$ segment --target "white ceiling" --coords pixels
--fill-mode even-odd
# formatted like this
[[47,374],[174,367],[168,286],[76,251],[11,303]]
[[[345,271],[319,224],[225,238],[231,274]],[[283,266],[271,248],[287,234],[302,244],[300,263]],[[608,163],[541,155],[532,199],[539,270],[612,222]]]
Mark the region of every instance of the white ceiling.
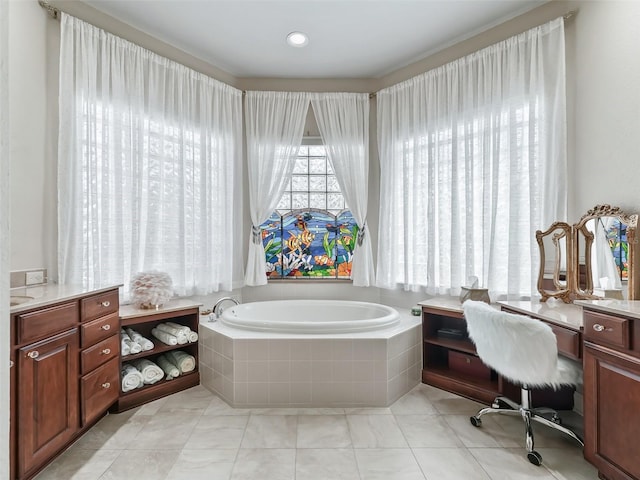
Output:
[[[548,0],[293,0],[283,1],[261,0],[83,0],[88,4],[101,11],[238,77],[313,78],[378,78],[542,4]],[[303,48],[294,48],[287,45],[285,38],[290,31],[302,31],[309,35],[309,44]]]

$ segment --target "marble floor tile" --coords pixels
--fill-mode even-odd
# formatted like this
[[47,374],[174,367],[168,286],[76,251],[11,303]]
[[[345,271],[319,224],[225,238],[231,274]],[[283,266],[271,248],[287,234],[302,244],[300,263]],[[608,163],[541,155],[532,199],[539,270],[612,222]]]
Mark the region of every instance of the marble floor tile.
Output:
[[166,401],[160,406],[158,412],[163,413],[169,412],[171,413],[187,411],[188,412],[197,412],[202,413],[206,411],[212,400],[213,394],[201,385],[199,385],[166,397]]
[[298,417],[297,440],[297,448],[338,448],[351,447],[351,439],[347,422],[345,415],[326,415],[322,416],[306,415],[302,415]]
[[247,416],[251,414],[251,409],[245,408],[236,408],[232,407],[219,397],[214,395],[213,393],[209,392],[212,398],[209,404],[203,413],[204,416],[213,415],[236,415],[240,416],[242,415]]
[[428,397],[425,390],[420,388],[414,388],[409,392],[395,402],[390,408],[393,413],[402,415],[409,414],[433,414],[438,412],[431,401]]
[[174,450],[182,450],[201,416],[200,414],[182,413],[183,414],[165,413],[158,413],[150,418],[145,427],[134,437],[134,441],[131,442],[129,448],[135,450],[154,450],[159,449]]
[[207,449],[235,449],[239,448],[243,438],[249,417],[245,416],[207,416],[200,419],[194,428],[184,447],[185,450],[194,449],[194,450]]
[[95,450],[103,449],[110,450],[121,450],[127,448],[135,438],[148,423],[151,417],[147,416],[116,414],[109,414],[101,419],[97,424],[86,432],[73,446],[84,449]]
[[503,446],[496,441],[496,436],[505,435],[502,427],[492,418],[488,416],[483,416],[481,427],[476,427],[471,424],[469,415],[442,415],[441,418],[446,421],[450,428],[455,432],[458,437],[466,447],[496,447]]
[[500,448],[471,448],[469,450],[481,466],[489,475],[492,480],[558,480],[543,466],[535,466],[529,462],[524,449]]
[[447,423],[440,415],[396,415],[396,419],[409,445],[413,448],[446,447],[462,447],[463,445],[461,441],[456,434]]
[[490,480],[490,478],[470,452],[464,448],[414,448],[413,452],[424,474],[428,480]]
[[585,461],[582,449],[535,448],[543,459],[543,466],[547,468],[556,479],[561,480],[598,480],[598,474],[597,469],[589,463]]
[[89,450],[72,447],[59,457],[43,471],[35,477],[35,480],[98,480],[104,473],[113,463],[120,454],[122,450]]
[[295,461],[296,453],[295,449],[240,449],[230,478],[232,480],[255,480],[259,479],[272,480],[295,480]]
[[358,449],[354,450],[358,466],[362,480],[425,480],[425,476],[419,466],[411,450],[409,449]]
[[347,419],[353,447],[356,448],[407,448],[408,444],[393,415],[347,415]]
[[196,450],[184,449],[179,455],[176,461],[167,476],[167,480],[229,480],[236,458],[238,449],[212,449]]
[[353,449],[348,448],[346,449],[298,449],[296,457],[296,464],[295,475],[296,480],[360,480],[360,477]]
[[257,480],[505,480],[597,480],[597,470],[584,460],[580,446],[571,438],[541,425],[535,427],[536,449],[543,457],[543,466],[536,467],[528,462],[524,446],[524,428],[520,418],[497,415],[485,415],[481,428],[470,425],[469,417],[479,409],[479,404],[421,383],[389,408],[335,408],[235,409],[207,390],[197,387],[121,413],[106,416],[37,476],[36,480],[183,480]]
[[163,480],[168,479],[168,474],[180,454],[180,450],[157,450],[151,451],[129,450],[122,452],[100,478],[100,480],[124,480],[128,479],[143,480]]
[[241,445],[241,448],[295,448],[296,444],[296,431],[297,417],[290,415],[285,416],[269,415],[250,415]]

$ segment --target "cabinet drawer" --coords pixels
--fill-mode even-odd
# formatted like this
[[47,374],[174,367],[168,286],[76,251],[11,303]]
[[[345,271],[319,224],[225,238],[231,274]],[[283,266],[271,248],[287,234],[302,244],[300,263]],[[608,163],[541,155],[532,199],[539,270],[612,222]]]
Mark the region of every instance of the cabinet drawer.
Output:
[[18,344],[22,344],[34,341],[66,330],[76,325],[79,321],[78,302],[72,302],[38,310],[28,313],[17,315]]
[[629,349],[630,343],[630,323],[628,319],[599,313],[585,310],[583,315],[584,321],[584,338],[597,344],[603,344],[621,348],[622,349]]
[[119,300],[118,291],[114,290],[100,294],[94,295],[81,300],[81,321],[88,321],[112,313],[119,311]]
[[111,405],[117,401],[119,393],[119,360],[115,358],[81,378],[81,402],[82,422],[83,426],[95,419],[107,410]]
[[118,358],[120,351],[120,335],[112,335],[112,336],[100,342],[93,346],[82,351],[81,356],[81,374],[85,374],[113,358]]
[[81,347],[84,348],[88,347],[98,342],[119,332],[119,317],[117,312],[104,316],[90,322],[85,323],[81,325]]
[[582,359],[582,344],[579,332],[561,327],[551,324],[549,324],[556,337],[558,352],[569,357],[576,359]]
[[459,373],[466,376],[486,380],[491,380],[491,369],[482,362],[479,357],[461,352],[450,350],[448,352],[448,362],[449,370]]

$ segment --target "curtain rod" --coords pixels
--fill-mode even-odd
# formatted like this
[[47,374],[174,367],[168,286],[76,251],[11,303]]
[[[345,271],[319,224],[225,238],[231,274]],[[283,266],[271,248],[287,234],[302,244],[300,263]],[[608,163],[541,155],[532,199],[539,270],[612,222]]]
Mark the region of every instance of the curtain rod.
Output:
[[38,0],[39,5],[46,10],[49,15],[54,19],[58,19],[59,17],[60,10],[57,8],[48,3],[47,1],[43,0]]

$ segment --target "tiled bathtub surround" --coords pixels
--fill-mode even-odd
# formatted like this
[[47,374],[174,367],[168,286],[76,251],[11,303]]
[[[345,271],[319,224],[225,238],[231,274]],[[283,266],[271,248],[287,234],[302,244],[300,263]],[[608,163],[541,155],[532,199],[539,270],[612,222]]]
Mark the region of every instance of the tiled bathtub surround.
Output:
[[404,315],[400,325],[386,330],[352,334],[334,334],[330,336],[310,335],[277,335],[233,329],[219,323],[201,322],[199,346],[201,383],[235,407],[373,407],[388,406],[419,383],[422,360],[420,318]]

